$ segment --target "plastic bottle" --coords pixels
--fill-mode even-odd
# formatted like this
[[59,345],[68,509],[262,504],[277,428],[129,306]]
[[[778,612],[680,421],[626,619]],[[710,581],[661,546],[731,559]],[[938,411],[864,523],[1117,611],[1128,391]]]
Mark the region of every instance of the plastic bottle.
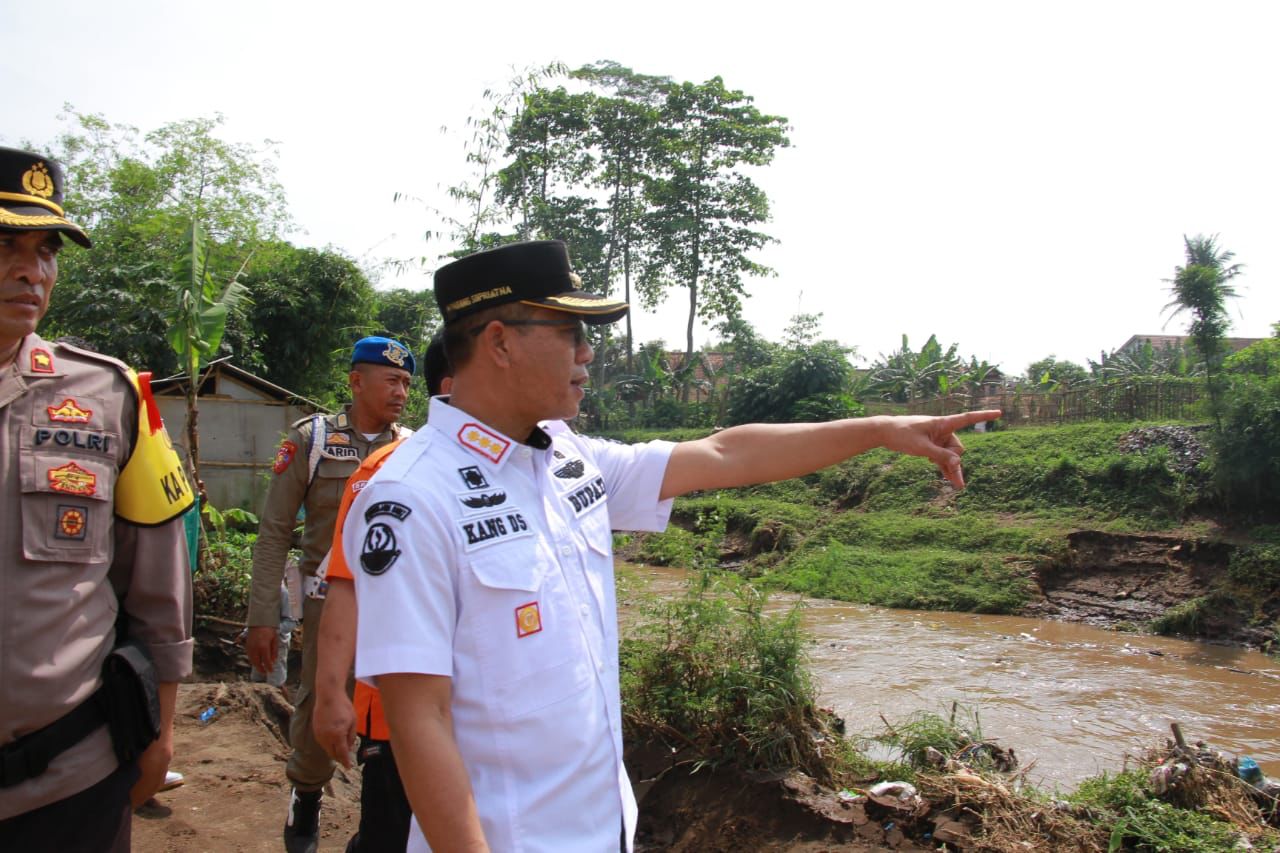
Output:
[[217,714],[217,709],[215,706],[211,706],[200,713],[198,718],[201,724],[209,724]]

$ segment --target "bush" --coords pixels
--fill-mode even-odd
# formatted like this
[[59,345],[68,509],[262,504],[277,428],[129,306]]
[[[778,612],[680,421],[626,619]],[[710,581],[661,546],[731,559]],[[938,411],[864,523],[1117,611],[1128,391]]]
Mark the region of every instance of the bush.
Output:
[[1227,505],[1253,512],[1280,509],[1280,376],[1261,379],[1241,375],[1233,380],[1223,403],[1221,429],[1214,434],[1211,467],[1214,485],[1220,497]]
[[205,566],[193,578],[194,611],[199,614],[234,620],[242,619],[246,613],[252,577],[252,551],[257,534],[232,531],[221,533],[214,531],[209,536]]
[[705,574],[691,580],[684,596],[668,601],[649,604],[641,622],[621,646],[621,676],[624,716],[628,741],[658,741],[685,753],[685,758],[706,767],[728,764],[747,769],[799,768],[819,779],[831,779],[830,759],[820,755],[813,735],[830,735],[830,718],[817,709],[814,686],[804,665],[804,641],[797,609],[776,617],[763,612],[767,597],[745,582]]

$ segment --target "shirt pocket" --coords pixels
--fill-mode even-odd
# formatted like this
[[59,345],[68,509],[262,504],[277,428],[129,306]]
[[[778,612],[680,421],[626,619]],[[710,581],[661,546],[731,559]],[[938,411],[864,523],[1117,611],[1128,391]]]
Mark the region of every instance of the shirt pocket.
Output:
[[486,549],[469,557],[470,572],[477,582],[473,611],[467,621],[493,710],[507,720],[519,720],[589,689],[592,683],[592,660],[582,641],[582,630],[557,566],[541,553],[536,538]]
[[22,531],[23,553],[27,560],[47,562],[102,563],[109,561],[112,523],[112,500],[117,472],[114,465],[84,457],[50,453],[24,455],[20,462]]

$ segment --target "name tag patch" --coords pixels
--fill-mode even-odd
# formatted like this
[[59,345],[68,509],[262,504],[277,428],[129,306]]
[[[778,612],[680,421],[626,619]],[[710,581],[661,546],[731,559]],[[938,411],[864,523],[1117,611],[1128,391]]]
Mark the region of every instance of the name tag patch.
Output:
[[511,539],[532,536],[533,532],[519,510],[463,521],[459,526],[466,540],[465,551],[469,552]]
[[384,573],[391,567],[401,554],[395,534],[391,527],[384,523],[378,522],[369,526],[364,537],[360,559],[361,567],[367,574],[376,576]]
[[567,493],[564,497],[576,517],[580,517],[594,507],[605,502],[608,497],[602,476],[597,476],[588,483]]
[[542,626],[538,602],[534,601],[520,606],[515,609],[516,625],[517,638],[523,638],[542,631]]
[[69,446],[87,450],[109,453],[109,436],[102,433],[71,429],[56,429],[36,428],[34,439],[34,446],[39,446],[51,442],[59,446],[65,447]]
[[497,490],[458,493],[457,497],[462,508],[463,513],[467,515],[477,514],[505,504],[508,498],[507,494],[504,490],[496,489]]
[[347,444],[333,444],[327,443],[322,450],[321,455],[327,458],[338,460],[359,460],[359,453],[358,449]]

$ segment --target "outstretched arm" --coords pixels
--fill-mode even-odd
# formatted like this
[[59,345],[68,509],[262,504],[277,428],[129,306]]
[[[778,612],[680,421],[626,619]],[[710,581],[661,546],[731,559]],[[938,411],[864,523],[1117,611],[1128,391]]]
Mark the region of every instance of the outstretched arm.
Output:
[[856,418],[823,423],[753,424],[734,427],[699,440],[678,444],[672,452],[661,489],[662,500],[699,490],[737,487],[787,479],[808,474],[878,446],[932,460],[957,489],[964,486],[960,457],[965,448],[955,434],[956,430],[1000,417],[1000,410],[988,410],[938,417],[917,416]]

